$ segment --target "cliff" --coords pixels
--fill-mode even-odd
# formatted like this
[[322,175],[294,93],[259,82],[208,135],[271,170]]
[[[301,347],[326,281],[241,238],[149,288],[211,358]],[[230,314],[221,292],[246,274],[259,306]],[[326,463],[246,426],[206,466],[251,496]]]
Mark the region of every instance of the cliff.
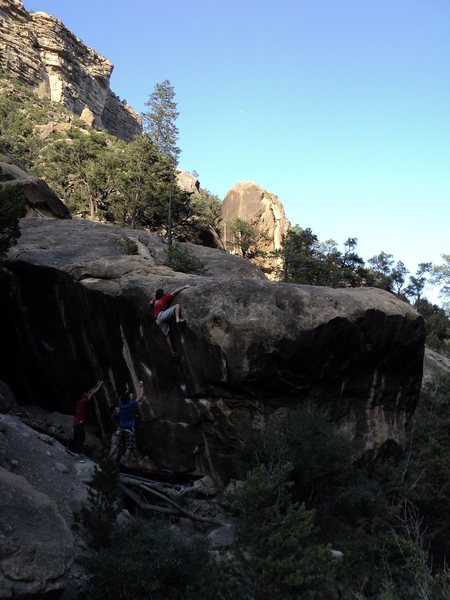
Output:
[[126,102],[122,102],[110,89],[109,83],[113,67],[110,61],[87,46],[63,25],[60,20],[41,12],[29,13],[25,10],[20,0],[0,0],[0,67],[26,85],[32,88],[40,95],[62,104],[80,117],[89,125],[105,129],[114,135],[125,140],[131,140],[134,135],[141,132],[141,124],[140,117]]

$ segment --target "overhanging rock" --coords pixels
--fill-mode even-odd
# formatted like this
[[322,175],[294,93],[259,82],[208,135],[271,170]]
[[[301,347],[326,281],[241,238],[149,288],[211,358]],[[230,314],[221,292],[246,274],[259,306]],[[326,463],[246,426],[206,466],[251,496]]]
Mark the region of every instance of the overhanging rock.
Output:
[[[106,380],[97,404],[104,419],[109,419],[109,405],[115,403],[127,380],[136,387],[140,378],[144,381],[146,398],[137,433],[139,446],[161,467],[211,475],[224,481],[233,474],[233,454],[245,430],[263,428],[269,415],[314,400],[328,407],[338,426],[368,450],[376,450],[387,442],[403,443],[405,427],[416,406],[421,383],[424,342],[423,320],[410,306],[385,291],[370,288],[336,289],[269,282],[260,271],[244,260],[210,248],[188,246],[207,265],[200,275],[176,273],[165,266],[166,245],[152,234],[81,221],[22,220],[22,237],[1,269],[0,308],[5,321],[4,347],[8,347],[8,357],[0,369],[0,377],[10,384],[20,402],[39,403],[46,408],[72,414],[78,395],[100,377]],[[167,343],[150,316],[149,302],[156,288],[174,289],[186,283],[192,287],[178,296],[187,324],[172,327],[173,342],[182,359],[172,361]],[[140,256],[123,255],[119,241],[125,235],[133,238],[150,251]]]

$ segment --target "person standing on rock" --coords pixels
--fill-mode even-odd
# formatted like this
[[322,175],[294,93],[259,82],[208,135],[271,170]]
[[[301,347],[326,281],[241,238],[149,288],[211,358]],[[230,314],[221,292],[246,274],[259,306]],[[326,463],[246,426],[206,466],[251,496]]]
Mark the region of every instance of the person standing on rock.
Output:
[[121,446],[125,449],[125,463],[128,462],[132,452],[136,449],[135,433],[136,419],[136,410],[138,406],[144,399],[143,390],[143,381],[139,381],[139,396],[135,399],[133,392],[129,393],[128,386],[124,395],[121,399],[118,406],[120,423],[119,426],[120,430],[118,435],[116,435],[109,454],[110,458],[114,458]]
[[76,454],[80,454],[83,450],[86,436],[85,425],[87,409],[87,404],[104,383],[100,380],[87,392],[85,392],[77,402],[76,407],[73,424],[73,439],[69,446],[69,450]]
[[173,299],[180,292],[190,287],[188,284],[184,286],[176,289],[169,293],[165,294],[162,288],[157,289],[153,298],[150,303],[153,307],[154,318],[155,318],[157,324],[166,338],[173,356],[176,356],[169,334],[170,332],[169,323],[174,315],[177,323],[183,323],[186,321],[180,317],[180,305],[177,304],[170,306]]

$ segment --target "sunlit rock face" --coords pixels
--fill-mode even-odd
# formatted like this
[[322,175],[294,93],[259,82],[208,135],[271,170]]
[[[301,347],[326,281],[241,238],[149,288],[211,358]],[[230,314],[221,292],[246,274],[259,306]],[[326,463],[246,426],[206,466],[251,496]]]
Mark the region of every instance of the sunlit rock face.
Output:
[[111,62],[86,45],[63,25],[60,20],[42,12],[28,13],[19,0],[0,0],[0,67],[26,85],[35,89],[37,93],[63,105],[81,117],[88,125],[100,127],[125,140],[131,140],[133,136],[141,132],[141,121],[139,116],[126,102],[122,101],[110,90],[109,83],[113,67]]
[[[285,412],[312,399],[328,408],[338,427],[360,443],[361,450],[377,450],[388,443],[403,444],[406,425],[416,406],[421,383],[424,345],[423,320],[412,308],[389,293],[376,289],[336,289],[269,282],[261,271],[243,259],[209,248],[189,245],[190,250],[207,265],[202,274],[178,274],[164,265],[167,247],[156,235],[83,221],[22,219],[22,236],[0,268],[0,313],[3,319],[3,346],[9,350],[0,367],[0,378],[9,383],[20,403],[39,404],[49,410],[72,414],[79,394],[100,378],[106,380],[97,402],[106,428],[109,421],[109,409],[128,382],[136,388],[142,378],[147,396],[140,415],[137,437],[141,451],[160,467],[210,476],[225,482],[233,475],[233,455],[246,431],[265,428],[268,419],[277,411]],[[149,302],[156,288],[173,289],[188,283],[191,287],[177,296],[187,324],[172,326],[172,340],[180,359],[172,361],[167,342],[151,318]],[[136,239],[140,254],[124,255],[119,240],[124,235]]]
[[[221,236],[226,248],[232,252],[238,252],[234,246],[234,236],[229,227],[237,217],[254,225],[260,230],[266,232],[268,238],[266,242],[261,243],[261,249],[270,254],[282,248],[282,238],[288,231],[290,224],[285,215],[284,209],[282,204],[276,195],[269,192],[254,182],[240,182],[230,189],[223,202],[221,224]],[[261,260],[257,263],[270,279],[276,278],[275,272],[279,266],[279,260],[269,257]]]

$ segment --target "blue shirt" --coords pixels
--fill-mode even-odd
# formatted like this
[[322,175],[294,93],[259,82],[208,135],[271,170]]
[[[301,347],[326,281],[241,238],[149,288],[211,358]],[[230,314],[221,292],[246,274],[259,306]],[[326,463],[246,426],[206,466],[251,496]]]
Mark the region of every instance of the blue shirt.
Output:
[[136,417],[135,410],[138,405],[138,400],[129,400],[128,403],[123,403],[121,400],[119,404],[120,414],[120,429],[134,429],[136,421]]

